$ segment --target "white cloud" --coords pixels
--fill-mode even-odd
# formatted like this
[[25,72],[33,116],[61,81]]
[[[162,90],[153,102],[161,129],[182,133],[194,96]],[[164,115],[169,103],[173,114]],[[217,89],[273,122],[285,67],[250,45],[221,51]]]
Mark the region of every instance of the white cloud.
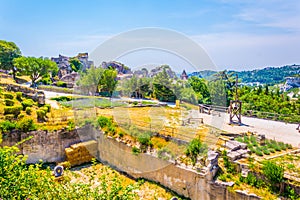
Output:
[[275,0],[271,1],[257,1],[251,4],[247,4],[241,8],[237,14],[233,14],[235,18],[242,21],[247,22],[253,23],[260,26],[265,27],[280,28],[284,30],[287,29],[293,31],[300,31],[300,22],[299,24],[300,16],[300,2],[294,0],[290,1]]
[[287,64],[300,64],[300,58],[297,52],[300,50],[300,39],[298,35],[287,34],[285,35],[257,35],[233,33],[225,33],[223,34],[213,34],[193,36],[192,38],[204,47],[212,59],[216,64],[218,68],[225,68],[240,69],[240,70],[252,68],[256,68],[268,66],[279,66]]

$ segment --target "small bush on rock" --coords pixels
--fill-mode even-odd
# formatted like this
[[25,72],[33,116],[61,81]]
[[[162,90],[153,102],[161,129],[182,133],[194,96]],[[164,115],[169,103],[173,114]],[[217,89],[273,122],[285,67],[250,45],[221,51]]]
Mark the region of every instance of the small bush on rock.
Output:
[[40,109],[36,111],[37,116],[37,120],[40,122],[41,122],[45,121],[46,115],[46,113],[44,109]]
[[8,114],[6,115],[5,116],[5,120],[11,121],[15,119],[15,116],[12,114]]
[[28,118],[25,118],[21,119],[18,123],[17,121],[16,128],[19,130],[23,132],[27,132],[36,130],[37,129],[36,125],[35,125],[33,120]]
[[30,107],[26,107],[25,111],[27,115],[31,115],[32,110],[31,109]]
[[20,114],[22,107],[20,106],[7,106],[5,107],[4,108],[4,115],[11,114],[12,114],[16,117]]
[[23,107],[23,110],[26,110],[27,107],[32,107],[34,103],[35,102],[31,99],[26,99],[21,102],[21,103]]
[[15,97],[10,93],[4,93],[4,98],[7,99],[13,99]]
[[50,104],[46,104],[42,107],[47,111],[45,112],[50,112],[51,108],[51,105]]
[[22,101],[22,92],[16,92],[16,98],[18,101]]
[[62,81],[57,81],[56,85],[59,87],[67,87],[67,83]]
[[15,102],[13,100],[9,99],[5,99],[5,105],[8,106],[13,106]]
[[16,124],[15,123],[8,120],[4,121],[1,121],[0,124],[0,128],[1,132],[7,132],[13,130],[16,126]]

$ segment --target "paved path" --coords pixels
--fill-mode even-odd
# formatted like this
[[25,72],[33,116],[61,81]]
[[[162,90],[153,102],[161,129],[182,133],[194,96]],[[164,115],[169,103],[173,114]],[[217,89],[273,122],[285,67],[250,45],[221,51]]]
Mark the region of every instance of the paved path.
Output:
[[282,122],[267,120],[242,116],[242,126],[232,125],[228,125],[229,119],[229,115],[225,113],[220,113],[220,115],[212,115],[202,114],[196,110],[192,110],[192,117],[201,117],[204,119],[204,123],[211,125],[228,132],[234,133],[238,133],[250,131],[259,134],[264,134],[267,138],[276,140],[288,143],[300,148],[300,133],[296,129],[298,125],[294,124],[290,124]]

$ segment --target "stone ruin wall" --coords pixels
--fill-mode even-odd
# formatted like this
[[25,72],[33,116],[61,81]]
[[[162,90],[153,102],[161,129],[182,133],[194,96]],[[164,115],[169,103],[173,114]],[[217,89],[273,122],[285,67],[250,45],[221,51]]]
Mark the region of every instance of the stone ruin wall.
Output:
[[95,136],[90,134],[85,135],[83,134],[78,134],[78,132],[85,132],[90,133],[91,126],[87,126],[85,127],[71,131],[65,130],[61,130],[50,132],[41,130],[28,132],[29,133],[20,133],[19,131],[15,130],[10,133],[4,133],[2,136],[3,141],[0,146],[12,146],[21,141],[31,136],[31,139],[17,146],[20,150],[20,154],[28,155],[27,163],[35,163],[40,161],[38,160],[43,160],[43,162],[61,162],[65,160],[66,156],[65,152],[65,148],[70,147],[70,145],[83,141],[87,141],[95,138]]
[[217,184],[209,180],[209,174],[202,174],[186,169],[167,161],[160,159],[148,154],[142,153],[138,155],[133,155],[131,147],[114,139],[105,137],[103,134],[96,131],[90,125],[73,131],[61,130],[52,132],[44,131],[34,131],[27,133],[22,133],[15,131],[7,134],[3,134],[3,141],[1,146],[11,146],[22,140],[32,136],[33,138],[20,145],[20,153],[28,155],[27,163],[35,163],[42,159],[45,162],[60,162],[66,159],[65,149],[71,145],[83,141],[94,140],[98,140],[98,157],[105,163],[120,171],[122,171],[134,178],[142,177],[159,183],[164,186],[186,197],[197,200],[199,199],[208,200],[212,199],[217,200],[253,200],[260,199],[256,196],[252,196],[238,192],[229,192],[225,186]]
[[204,200],[241,200],[239,199],[248,200],[256,200],[261,198],[254,195],[248,195],[241,192],[231,193],[225,186],[214,183],[210,179],[210,172],[206,174],[197,173],[193,171],[155,157],[145,153],[143,153],[136,155],[132,154],[132,148],[123,143],[118,142],[114,139],[105,137],[101,133],[98,137],[98,152],[101,161],[108,164],[117,169],[126,173],[135,178],[145,178],[157,182],[181,195],[197,200],[199,199]]

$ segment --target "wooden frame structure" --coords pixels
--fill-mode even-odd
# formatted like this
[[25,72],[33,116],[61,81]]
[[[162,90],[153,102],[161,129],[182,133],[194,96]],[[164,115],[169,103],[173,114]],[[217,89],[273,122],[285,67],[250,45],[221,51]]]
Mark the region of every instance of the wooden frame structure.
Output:
[[[236,124],[240,125],[242,124],[241,120],[242,104],[242,100],[241,102],[238,98],[238,75],[236,75],[236,83],[235,100],[231,100],[230,102],[229,109],[229,124]],[[235,121],[236,120],[238,121]]]
[[[238,125],[241,125],[242,124],[241,119],[241,113],[242,105],[242,101],[238,100],[232,100],[230,101],[229,112],[229,118],[230,116],[229,124],[233,124],[238,123]],[[234,120],[236,119],[237,121]]]

